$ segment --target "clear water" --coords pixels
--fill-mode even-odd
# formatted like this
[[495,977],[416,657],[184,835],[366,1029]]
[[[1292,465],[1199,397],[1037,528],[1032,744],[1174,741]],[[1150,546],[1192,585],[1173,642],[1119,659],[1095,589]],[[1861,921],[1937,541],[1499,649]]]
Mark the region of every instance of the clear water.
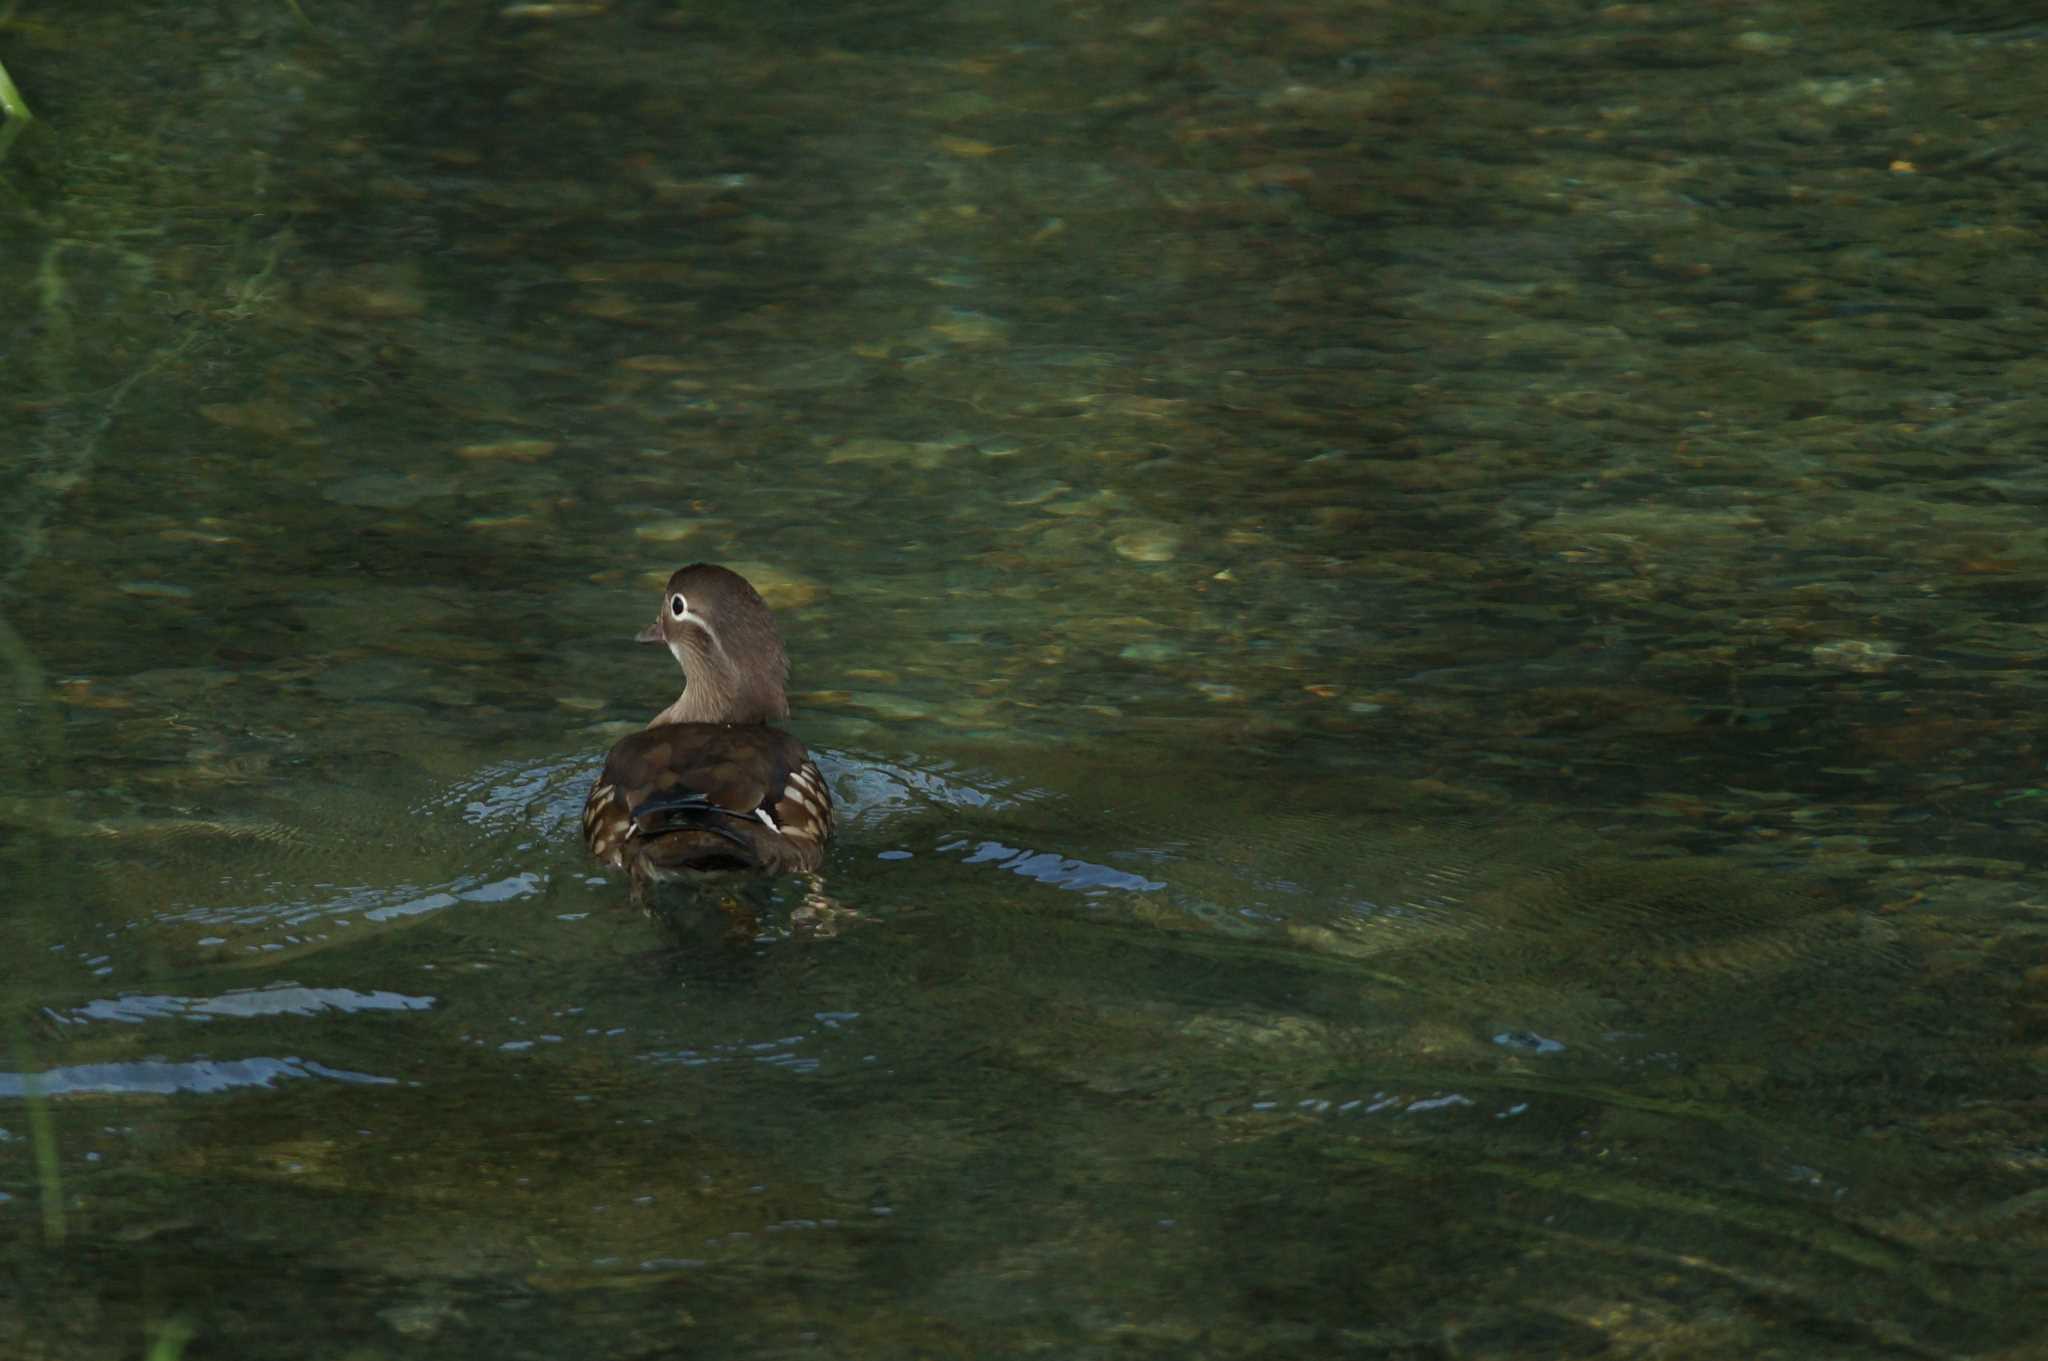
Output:
[[[13,11],[0,56],[40,118],[0,161],[10,319],[0,354],[0,654],[11,696],[0,790],[7,1050],[0,1065],[0,1342],[30,1356],[1602,1356],[2019,1356],[2042,1333],[2044,917],[2039,890],[2043,362],[2043,26],[1919,5],[691,6],[301,3]],[[642,917],[582,856],[574,816],[605,747],[673,697],[673,667],[630,642],[668,569],[701,558],[740,566],[777,604],[794,663],[798,731],[822,756],[844,814],[821,924],[779,883]]]

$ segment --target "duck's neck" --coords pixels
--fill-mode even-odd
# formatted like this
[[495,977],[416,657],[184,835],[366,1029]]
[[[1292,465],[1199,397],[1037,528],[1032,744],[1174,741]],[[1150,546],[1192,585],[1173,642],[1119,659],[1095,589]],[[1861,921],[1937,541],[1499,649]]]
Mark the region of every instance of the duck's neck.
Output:
[[648,726],[678,723],[757,724],[788,716],[787,702],[779,687],[772,685],[735,685],[731,678],[720,673],[708,671],[688,678],[684,689],[676,700],[652,719]]
[[678,723],[729,723],[734,721],[730,716],[729,695],[715,692],[701,680],[687,683],[684,690],[674,702],[655,716],[649,723],[649,727]]

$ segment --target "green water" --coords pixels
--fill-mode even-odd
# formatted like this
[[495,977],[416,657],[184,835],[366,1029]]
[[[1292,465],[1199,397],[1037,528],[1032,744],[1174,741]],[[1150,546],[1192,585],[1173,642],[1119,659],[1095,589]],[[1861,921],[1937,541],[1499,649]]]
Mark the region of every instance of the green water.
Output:
[[[2023,1356],[2044,1332],[2048,920],[2040,890],[2044,523],[2042,25],[1930,4],[946,6],[105,4],[84,12],[25,1],[0,16],[0,57],[39,117],[0,161],[0,624],[7,754],[1,770],[0,1351],[25,1357]],[[575,817],[605,747],[674,697],[674,667],[630,642],[674,565],[738,565],[776,605],[793,661],[794,727],[821,757],[842,812],[821,923],[789,882],[643,916],[583,857]]]

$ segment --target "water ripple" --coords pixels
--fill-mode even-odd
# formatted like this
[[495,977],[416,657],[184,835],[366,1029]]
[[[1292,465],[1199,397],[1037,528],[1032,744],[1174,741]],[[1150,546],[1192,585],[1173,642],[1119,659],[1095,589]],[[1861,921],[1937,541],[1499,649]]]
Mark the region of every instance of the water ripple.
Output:
[[33,1094],[39,1097],[78,1095],[169,1095],[179,1093],[210,1093],[256,1087],[269,1088],[281,1080],[313,1077],[357,1085],[396,1085],[399,1079],[334,1068],[297,1057],[274,1058],[256,1057],[234,1060],[195,1060],[180,1062],[154,1060],[78,1065],[32,1074],[0,1071],[0,1099],[21,1099]]
[[260,989],[238,990],[211,997],[132,994],[89,1002],[63,1013],[47,1008],[43,1014],[58,1023],[68,1025],[104,1021],[132,1024],[174,1018],[206,1023],[219,1018],[244,1019],[285,1015],[312,1016],[330,1012],[350,1013],[429,1010],[437,999],[382,990],[367,993],[345,988],[311,988],[288,984]]

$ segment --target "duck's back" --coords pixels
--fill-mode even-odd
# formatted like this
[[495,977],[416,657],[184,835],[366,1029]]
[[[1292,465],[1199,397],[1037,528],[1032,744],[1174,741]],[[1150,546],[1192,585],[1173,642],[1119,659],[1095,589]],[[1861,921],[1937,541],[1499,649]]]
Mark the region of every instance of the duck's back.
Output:
[[715,870],[811,871],[817,867],[832,827],[831,802],[821,775],[800,741],[779,729],[757,724],[667,723],[632,733],[614,746],[587,799],[582,822],[586,844],[602,864],[629,869],[635,878],[672,879]]

